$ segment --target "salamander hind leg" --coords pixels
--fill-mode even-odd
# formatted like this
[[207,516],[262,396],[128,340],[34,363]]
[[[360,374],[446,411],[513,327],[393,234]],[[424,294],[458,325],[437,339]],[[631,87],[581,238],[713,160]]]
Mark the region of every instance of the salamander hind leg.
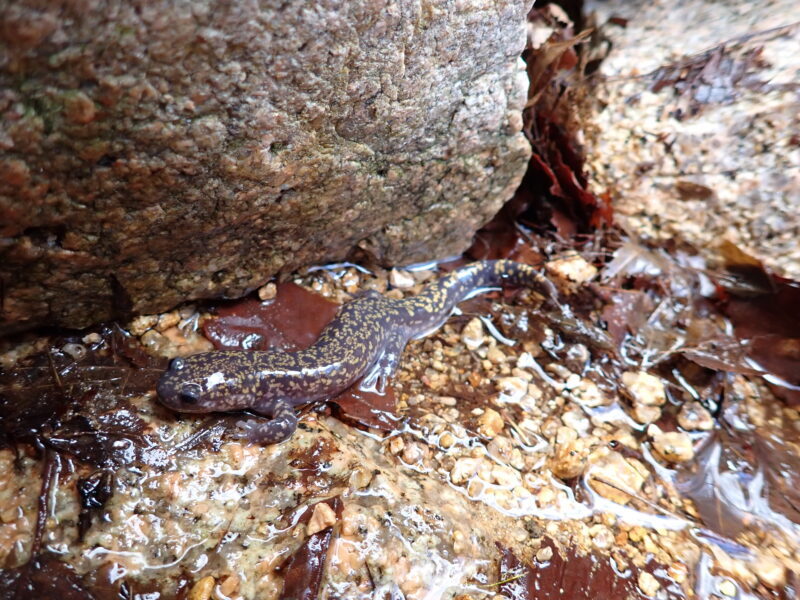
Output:
[[240,429],[238,437],[247,438],[250,442],[269,444],[282,442],[289,438],[296,430],[298,421],[293,407],[285,401],[280,399],[275,399],[259,405],[255,411],[270,418],[266,421],[258,418],[237,421],[237,425]]
[[360,387],[363,389],[383,394],[386,388],[399,365],[401,357],[407,341],[406,337],[399,335],[392,335],[388,340],[378,359],[372,367],[365,375]]

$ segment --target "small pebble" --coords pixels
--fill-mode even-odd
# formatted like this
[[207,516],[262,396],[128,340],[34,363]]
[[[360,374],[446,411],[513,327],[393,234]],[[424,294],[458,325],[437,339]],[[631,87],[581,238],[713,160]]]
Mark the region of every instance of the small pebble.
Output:
[[132,335],[139,337],[140,336],[150,329],[154,328],[158,322],[158,315],[143,315],[138,317],[137,317],[128,325],[128,329]]
[[396,269],[392,269],[389,274],[389,282],[393,287],[401,289],[408,289],[414,286],[416,282],[413,276],[406,271]]
[[487,352],[487,358],[491,363],[496,364],[501,364],[506,362],[506,356],[499,347],[495,345],[489,348]]
[[686,565],[682,563],[678,562],[673,562],[668,568],[667,573],[669,577],[679,584],[684,582],[688,575],[688,569]]
[[503,420],[498,412],[490,408],[488,408],[478,419],[478,432],[482,435],[488,438],[492,438],[502,431],[504,426]]
[[593,489],[602,496],[619,504],[626,504],[640,492],[648,474],[647,470],[640,463],[636,465],[630,460],[624,458],[620,453],[611,451],[604,456],[594,457],[590,455],[589,460],[590,465],[587,471],[588,478]]
[[270,282],[263,286],[258,289],[258,296],[261,301],[265,301],[273,299],[277,296],[277,287],[274,282]]
[[154,329],[152,329],[145,332],[140,339],[143,345],[149,349],[154,353],[159,354],[169,345],[169,341],[161,334]]
[[526,462],[524,457],[522,453],[518,448],[514,448],[511,453],[509,460],[509,464],[516,469],[522,471],[525,467]]
[[546,562],[552,559],[553,555],[553,551],[551,547],[547,546],[544,546],[537,551],[536,556],[536,560],[539,562]]
[[540,507],[547,507],[551,505],[556,499],[556,494],[551,488],[547,487],[539,491],[537,495],[537,502]]
[[653,575],[645,571],[640,571],[638,578],[638,584],[641,591],[646,595],[653,598],[660,588],[661,587],[659,583]]
[[666,401],[666,395],[663,383],[659,378],[642,371],[637,372],[625,372],[622,376],[622,380],[624,384],[635,398],[637,403],[652,406],[662,406]]
[[487,446],[488,453],[499,459],[503,460],[507,459],[514,447],[514,445],[511,439],[505,436],[498,436],[491,440]]
[[213,591],[215,584],[215,579],[210,576],[206,576],[197,581],[192,587],[187,597],[190,600],[209,600]]
[[566,379],[564,383],[564,390],[571,390],[576,388],[580,385],[581,381],[581,377],[576,373],[571,373]]
[[453,423],[460,419],[461,415],[460,411],[456,408],[452,407],[449,407],[442,410],[441,415],[445,421],[449,423]]
[[166,330],[178,325],[180,321],[180,316],[177,311],[171,311],[171,312],[163,314],[158,317],[158,321],[156,325],[156,329],[161,332],[163,332]]
[[510,467],[498,464],[494,464],[491,473],[491,478],[493,482],[501,486],[512,487],[521,485],[521,477],[518,471]]
[[586,463],[584,452],[582,452],[583,445],[580,440],[576,440],[565,445],[559,444],[554,456],[549,461],[548,466],[555,476],[564,479],[571,479],[582,475],[585,469]]
[[392,438],[389,442],[389,449],[392,454],[397,454],[403,450],[405,446],[404,440],[400,436]]
[[548,364],[545,368],[545,370],[562,379],[565,380],[573,373],[563,365],[556,362]]
[[447,423],[444,419],[433,413],[429,413],[424,415],[419,421],[419,423],[423,428],[426,433],[441,434],[447,427]]
[[592,542],[595,547],[602,550],[610,547],[614,542],[614,536],[608,528],[602,525],[598,525],[590,529],[590,534],[592,537]]
[[497,388],[501,393],[500,397],[498,398],[500,402],[511,403],[518,403],[527,393],[529,384],[526,380],[518,377],[503,377],[498,379],[496,384]]
[[439,441],[439,446],[445,449],[448,449],[453,446],[456,440],[454,436],[447,431],[440,436]]
[[482,460],[481,458],[463,457],[457,460],[450,472],[450,478],[452,483],[457,484],[461,484],[465,482],[475,474],[479,465]]
[[543,392],[541,387],[535,383],[529,383],[527,390],[527,393],[530,398],[535,401],[541,399],[543,395]]
[[472,448],[469,453],[471,457],[476,458],[480,458],[484,457],[487,453],[486,447],[483,445],[477,445]]
[[548,438],[555,438],[556,434],[558,430],[561,425],[560,419],[553,417],[548,417],[541,423],[540,428],[540,433],[544,436]]
[[633,542],[638,543],[645,539],[647,535],[647,531],[644,527],[640,526],[634,526],[629,533],[629,539]]
[[524,432],[531,435],[535,435],[540,433],[540,426],[538,422],[532,419],[528,418],[524,418],[519,424],[519,428]]
[[336,515],[334,511],[329,505],[324,502],[321,502],[315,505],[312,515],[307,525],[306,531],[309,536],[319,532],[336,523]]
[[714,425],[714,421],[709,411],[698,402],[686,402],[682,407],[677,417],[678,423],[682,429],[692,431],[696,430],[707,431],[713,429]]
[[474,318],[466,324],[461,333],[461,341],[469,350],[473,351],[479,348],[484,342],[484,326],[480,319]]
[[562,446],[566,446],[577,440],[578,434],[575,430],[567,426],[558,426],[556,434],[556,444]]
[[413,465],[419,463],[426,455],[426,448],[413,441],[405,445],[402,454],[402,458],[405,463]]
[[365,488],[371,481],[373,477],[372,471],[361,466],[354,468],[348,480],[350,488],[356,490]]
[[82,338],[83,342],[88,345],[99,343],[103,339],[98,333],[94,332],[88,334]]
[[219,585],[219,593],[224,598],[230,598],[238,590],[240,583],[240,579],[238,575],[234,574],[230,574],[224,578]]
[[[663,432],[659,430],[652,436],[653,446],[658,455],[665,460],[676,463],[690,461],[694,456],[694,450],[692,441],[688,434],[684,432]],[[650,427],[647,432],[650,433]]]
[[421,394],[416,394],[418,395],[410,396],[407,400],[407,404],[410,406],[416,406],[425,402],[425,396]]
[[732,581],[728,579],[723,579],[718,585],[718,591],[723,595],[731,598],[736,597],[737,593],[737,588],[736,584]]
[[597,385],[592,381],[588,379],[582,379],[579,385],[571,389],[571,397],[580,404],[589,408],[593,408],[610,404],[610,399],[605,397]]
[[582,411],[576,410],[568,410],[562,416],[562,421],[564,425],[576,431],[581,436],[585,436],[588,434],[591,424],[588,418],[584,415]]
[[530,382],[533,380],[533,375],[529,372],[524,370],[517,367],[514,367],[511,371],[511,375],[525,380],[525,381]]
[[633,416],[636,421],[643,424],[648,424],[657,421],[661,416],[661,411],[660,407],[636,403],[633,408]]
[[546,265],[547,270],[551,273],[563,279],[576,283],[581,284],[591,280],[597,275],[598,269],[579,255],[575,255],[567,256],[549,261]]
[[357,289],[360,282],[360,277],[357,271],[353,269],[347,269],[342,277],[341,282],[345,289],[349,293],[354,293]]
[[590,352],[586,346],[582,344],[574,344],[568,348],[565,358],[570,367],[577,371],[582,371],[583,367],[591,358]]

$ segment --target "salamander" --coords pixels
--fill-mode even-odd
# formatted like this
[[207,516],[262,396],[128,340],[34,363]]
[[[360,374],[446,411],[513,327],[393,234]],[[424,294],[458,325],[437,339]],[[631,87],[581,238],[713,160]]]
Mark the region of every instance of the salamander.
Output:
[[376,292],[368,292],[343,305],[312,346],[296,352],[262,351],[227,351],[207,352],[173,359],[157,385],[157,393],[162,403],[172,410],[188,413],[203,413],[247,410],[264,418],[247,418],[238,422],[238,435],[258,443],[276,443],[288,439],[297,428],[296,406],[332,397],[363,377],[366,385],[383,386],[395,370],[408,340],[426,336],[436,330],[445,322],[459,302],[478,293],[504,284],[539,287],[551,298],[555,296],[554,286],[532,266],[507,260],[479,261],[457,269],[429,284],[416,296],[398,300],[385,297]]

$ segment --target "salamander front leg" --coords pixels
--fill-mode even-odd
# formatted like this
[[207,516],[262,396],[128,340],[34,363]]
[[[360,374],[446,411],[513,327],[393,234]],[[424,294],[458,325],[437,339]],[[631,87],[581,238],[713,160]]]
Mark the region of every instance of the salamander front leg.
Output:
[[290,437],[296,430],[298,421],[293,406],[281,399],[272,399],[252,408],[256,412],[271,419],[267,421],[255,418],[238,421],[237,425],[240,429],[238,437],[247,438],[250,442],[269,444],[282,442]]

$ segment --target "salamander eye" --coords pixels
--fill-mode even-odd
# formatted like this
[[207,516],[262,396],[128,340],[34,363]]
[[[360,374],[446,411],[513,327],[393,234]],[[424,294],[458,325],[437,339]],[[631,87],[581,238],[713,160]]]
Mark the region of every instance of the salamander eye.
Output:
[[199,398],[194,392],[190,391],[184,391],[179,394],[179,400],[184,404],[192,405],[197,404]]
[[174,358],[169,364],[169,370],[177,371],[182,370],[185,366],[185,361],[181,358]]
[[196,384],[192,383],[188,383],[183,385],[178,393],[178,398],[180,402],[186,405],[194,405],[198,403],[202,393],[202,389]]

